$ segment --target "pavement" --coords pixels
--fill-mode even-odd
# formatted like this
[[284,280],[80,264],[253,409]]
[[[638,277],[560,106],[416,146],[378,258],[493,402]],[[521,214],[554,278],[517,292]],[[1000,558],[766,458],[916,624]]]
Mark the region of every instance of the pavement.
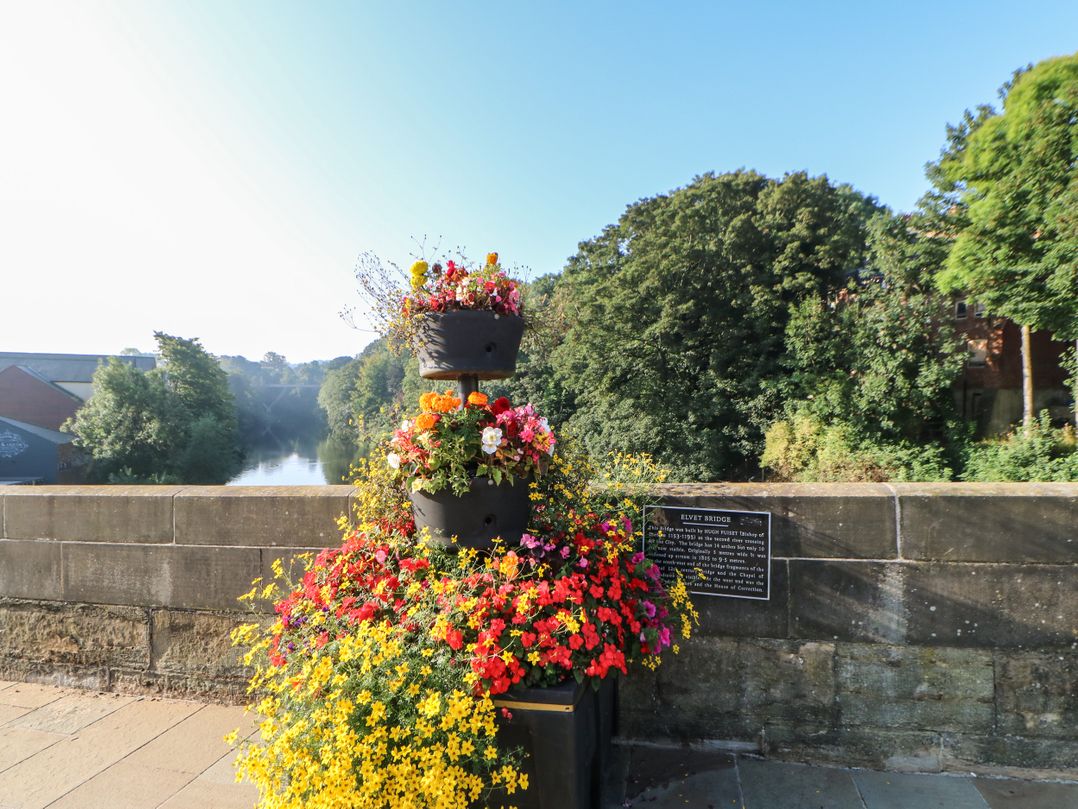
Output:
[[[0,681],[0,809],[253,809],[258,794],[251,785],[234,783],[233,756],[223,739],[233,729],[248,737],[255,731],[255,721],[240,708],[173,699],[110,694]],[[619,807],[638,809],[969,809],[1078,809],[1078,783],[1054,783],[937,775],[909,775],[775,762],[721,751],[619,744],[607,809]]]

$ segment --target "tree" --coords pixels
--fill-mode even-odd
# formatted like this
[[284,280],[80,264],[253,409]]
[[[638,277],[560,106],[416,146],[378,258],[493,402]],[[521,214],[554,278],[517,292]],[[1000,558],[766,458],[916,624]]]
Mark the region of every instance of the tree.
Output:
[[223,483],[238,471],[240,458],[235,406],[224,371],[195,339],[186,339],[156,332],[161,364],[147,373],[114,359],[98,368],[94,376],[95,394],[65,426],[76,435],[76,443],[92,457],[92,476],[99,481],[209,483]]
[[1001,90],[1002,112],[985,105],[965,114],[961,125],[948,128],[948,141],[938,162],[928,168],[937,193],[926,200],[926,207],[934,211],[955,240],[944,270],[937,278],[942,291],[966,293],[993,313],[1014,320],[1022,329],[1024,429],[1028,436],[1034,425],[1030,338],[1032,329],[1051,331],[1057,339],[1078,340],[1078,208],[1078,54],[1047,60],[1017,73]]
[[685,479],[710,479],[748,476],[755,471],[765,428],[781,410],[784,339],[791,308],[806,299],[821,300],[864,262],[867,219],[878,209],[874,201],[848,187],[797,172],[775,181],[751,171],[699,177],[685,188],[631,205],[618,222],[581,246],[566,268],[567,330],[553,357],[554,372],[566,391],[574,391],[570,424],[593,451],[648,451]]

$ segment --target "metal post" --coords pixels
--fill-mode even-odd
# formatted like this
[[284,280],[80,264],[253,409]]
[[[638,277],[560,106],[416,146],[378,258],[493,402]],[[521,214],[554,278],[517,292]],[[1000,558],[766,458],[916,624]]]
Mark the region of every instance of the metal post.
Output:
[[461,401],[466,402],[470,393],[478,391],[478,375],[463,375],[458,378],[458,384]]

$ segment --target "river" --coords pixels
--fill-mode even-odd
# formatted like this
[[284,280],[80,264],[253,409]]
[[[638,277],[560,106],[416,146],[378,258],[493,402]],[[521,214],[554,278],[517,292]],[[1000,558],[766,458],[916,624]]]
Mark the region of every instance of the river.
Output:
[[356,459],[355,449],[327,439],[322,441],[298,439],[292,441],[263,443],[245,448],[246,457],[242,471],[225,485],[232,486],[286,486],[338,484],[345,483],[350,463]]

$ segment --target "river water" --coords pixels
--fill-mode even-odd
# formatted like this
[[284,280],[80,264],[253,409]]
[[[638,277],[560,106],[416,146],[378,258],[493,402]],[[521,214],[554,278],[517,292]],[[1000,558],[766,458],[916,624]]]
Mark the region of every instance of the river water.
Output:
[[282,442],[268,442],[246,448],[246,457],[243,470],[225,485],[234,486],[286,486],[340,484],[345,483],[349,465],[356,457],[356,449],[328,440],[301,440]]

